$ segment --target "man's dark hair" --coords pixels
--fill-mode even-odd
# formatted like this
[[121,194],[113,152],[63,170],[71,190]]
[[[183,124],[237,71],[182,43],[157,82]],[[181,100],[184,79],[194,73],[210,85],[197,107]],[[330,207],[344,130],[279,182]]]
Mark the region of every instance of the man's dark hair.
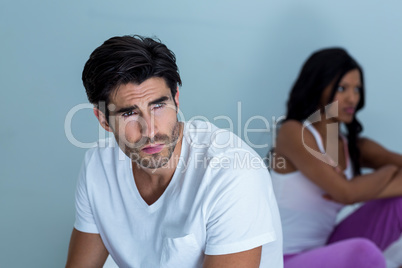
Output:
[[[160,77],[164,79],[172,94],[173,100],[176,94],[178,85],[182,85],[174,53],[158,40],[137,35],[129,36],[113,37],[109,39],[93,51],[85,65],[82,75],[82,78],[89,102],[99,108],[99,103],[104,102],[106,106],[109,103],[111,94],[117,90],[120,85],[130,83],[140,84],[149,78],[154,77]],[[106,108],[104,111],[108,119],[108,111]]]

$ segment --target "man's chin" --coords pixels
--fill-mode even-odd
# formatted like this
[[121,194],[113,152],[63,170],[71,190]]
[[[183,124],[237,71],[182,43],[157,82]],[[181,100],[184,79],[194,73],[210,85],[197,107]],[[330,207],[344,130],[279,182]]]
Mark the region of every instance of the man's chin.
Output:
[[133,162],[134,162],[139,166],[142,168],[154,170],[155,169],[166,167],[169,162],[170,158],[171,157],[159,155],[155,156],[157,155],[149,157],[131,158]]

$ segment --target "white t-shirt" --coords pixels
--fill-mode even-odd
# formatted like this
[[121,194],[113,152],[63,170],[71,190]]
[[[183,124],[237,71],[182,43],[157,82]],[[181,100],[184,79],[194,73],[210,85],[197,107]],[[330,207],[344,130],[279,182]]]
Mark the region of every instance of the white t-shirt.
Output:
[[234,253],[247,250],[263,245],[263,249],[260,267],[283,267],[282,254],[282,238],[280,218],[269,174],[259,156],[240,139],[231,132],[219,129],[212,124],[199,121],[194,121],[185,124],[180,160],[176,170],[168,186],[160,198],[150,206],[141,197],[136,187],[131,167],[131,161],[115,143],[114,139],[109,141],[106,146],[99,146],[88,151],[79,177],[76,194],[76,219],[74,227],[80,231],[90,233],[100,233],[105,246],[119,267],[202,267],[204,255],[217,255]]

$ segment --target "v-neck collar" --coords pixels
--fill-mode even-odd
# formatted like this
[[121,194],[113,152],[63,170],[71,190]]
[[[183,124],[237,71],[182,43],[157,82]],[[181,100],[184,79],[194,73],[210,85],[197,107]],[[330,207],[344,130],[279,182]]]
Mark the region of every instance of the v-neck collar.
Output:
[[[181,172],[177,169],[183,165],[186,157],[187,151],[187,144],[182,137],[181,143],[182,142],[180,155],[178,163],[175,171],[168,185],[160,197],[153,203],[149,205],[142,197],[136,185],[132,169],[132,162],[130,158],[126,156],[125,174],[125,178],[128,185],[139,206],[151,213],[159,209],[163,204],[166,197],[172,190],[176,186],[177,177],[179,177]],[[183,135],[184,138],[184,132]]]

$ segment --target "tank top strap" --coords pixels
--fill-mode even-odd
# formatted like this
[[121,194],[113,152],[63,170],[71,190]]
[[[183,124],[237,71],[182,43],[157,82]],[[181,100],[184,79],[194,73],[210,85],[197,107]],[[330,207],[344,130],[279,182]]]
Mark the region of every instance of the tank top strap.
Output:
[[321,135],[319,133],[313,126],[309,121],[305,121],[303,125],[305,127],[311,132],[315,139],[319,149],[322,154],[325,154],[325,151]]
[[350,179],[352,178],[354,173],[353,172],[353,168],[349,153],[348,145],[348,141],[346,137],[342,134],[340,134],[341,139],[342,138],[344,146],[344,150],[346,159],[346,164],[347,162],[346,168],[344,172],[347,178]]
[[345,154],[348,159],[349,157],[348,141],[347,138],[342,134],[340,134],[341,139],[342,137],[344,148]]

